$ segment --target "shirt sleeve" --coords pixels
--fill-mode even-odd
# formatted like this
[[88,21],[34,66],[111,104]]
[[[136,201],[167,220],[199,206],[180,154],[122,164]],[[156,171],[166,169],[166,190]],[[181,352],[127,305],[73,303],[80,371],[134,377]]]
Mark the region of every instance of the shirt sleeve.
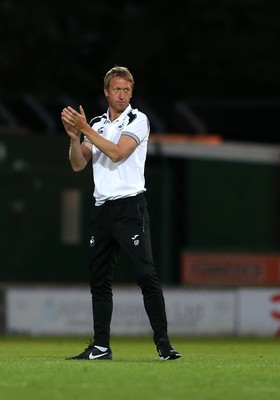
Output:
[[150,126],[149,121],[146,115],[145,114],[138,111],[135,115],[135,118],[129,123],[124,128],[121,134],[122,135],[126,135],[131,137],[135,139],[138,144],[140,144],[143,140],[148,138],[150,131]]

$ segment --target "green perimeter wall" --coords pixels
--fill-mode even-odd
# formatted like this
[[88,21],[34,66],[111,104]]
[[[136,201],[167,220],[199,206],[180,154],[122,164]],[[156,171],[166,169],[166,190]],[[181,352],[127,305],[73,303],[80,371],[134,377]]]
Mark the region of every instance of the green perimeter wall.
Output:
[[[277,166],[219,161],[176,159],[148,156],[146,167],[146,181],[154,255],[158,272],[163,283],[174,284],[179,282],[180,256],[182,250],[209,251],[275,252],[279,251],[278,185],[279,179]],[[89,227],[88,223],[92,200],[92,188],[91,167],[81,173],[72,172],[68,160],[68,149],[69,143],[67,137],[34,135],[30,137],[4,136],[0,137],[0,244],[1,248],[0,261],[0,281],[18,283],[36,282],[55,283],[87,283]],[[62,209],[61,196],[64,190],[79,190],[81,194],[81,241],[73,245],[63,243],[61,236],[61,219]],[[127,257],[121,251],[118,266],[115,272],[115,282],[125,283],[134,281],[133,267]]]

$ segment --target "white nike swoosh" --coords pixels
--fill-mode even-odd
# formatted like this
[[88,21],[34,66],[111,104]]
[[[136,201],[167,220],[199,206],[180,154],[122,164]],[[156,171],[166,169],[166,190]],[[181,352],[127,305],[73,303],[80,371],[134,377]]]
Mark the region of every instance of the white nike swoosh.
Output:
[[93,355],[91,352],[89,355],[89,359],[92,360],[102,357],[110,353],[106,352],[104,352],[104,353],[96,355]]
[[132,240],[136,239],[139,235],[137,234],[133,236],[132,239]]

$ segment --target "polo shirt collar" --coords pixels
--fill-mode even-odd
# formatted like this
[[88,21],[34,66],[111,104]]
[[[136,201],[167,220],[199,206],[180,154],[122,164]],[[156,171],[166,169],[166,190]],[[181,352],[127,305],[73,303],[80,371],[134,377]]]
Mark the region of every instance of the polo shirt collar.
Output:
[[[127,107],[119,117],[115,120],[114,119],[113,123],[117,123],[123,120],[128,114],[132,109],[131,105],[129,104]],[[107,116],[107,121],[111,123],[112,123],[112,121],[110,121],[109,114],[109,108],[108,108],[106,116]]]

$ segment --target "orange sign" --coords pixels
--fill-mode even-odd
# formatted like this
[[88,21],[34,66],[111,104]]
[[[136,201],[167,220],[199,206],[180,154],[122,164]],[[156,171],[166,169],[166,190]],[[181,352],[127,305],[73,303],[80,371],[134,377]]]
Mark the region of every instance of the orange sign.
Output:
[[224,253],[194,253],[184,252],[181,257],[181,282],[187,284],[212,285],[258,285],[262,286],[271,285],[280,285],[280,254],[272,254],[260,255],[256,254]]

